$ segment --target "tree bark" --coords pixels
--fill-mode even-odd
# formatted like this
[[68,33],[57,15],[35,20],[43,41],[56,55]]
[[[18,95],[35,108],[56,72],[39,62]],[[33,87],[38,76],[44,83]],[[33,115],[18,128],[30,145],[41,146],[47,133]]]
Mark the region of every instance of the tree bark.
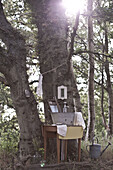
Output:
[[[39,0],[35,1],[28,0],[27,2],[29,3],[33,12],[34,20],[38,28],[38,48],[40,64],[40,71],[43,76],[43,98],[45,106],[45,112],[46,120],[49,121],[50,119],[50,115],[48,111],[48,108],[47,101],[58,97],[57,94],[57,87],[61,85],[63,85],[67,86],[67,93],[68,99],[66,100],[67,104],[69,107],[68,112],[74,112],[74,105],[73,98],[75,98],[76,108],[77,111],[81,111],[80,97],[77,88],[76,81],[74,76],[72,66],[70,62],[70,71],[68,71],[68,61],[67,38],[67,24],[66,20],[65,11],[61,5],[61,0],[37,1]],[[61,110],[63,110],[63,102],[62,100],[58,100],[59,105],[60,103]]]
[[[16,112],[20,129],[20,140],[19,145],[20,159],[22,159],[28,155],[32,155],[35,154],[35,145],[37,141],[37,146],[39,143],[39,139],[41,135],[41,130],[40,126],[41,124],[38,115],[36,102],[32,92],[31,91],[29,87],[27,72],[26,65],[26,56],[27,56],[24,38],[20,35],[20,33],[13,29],[11,25],[7,20],[4,14],[1,1],[0,2],[0,37],[5,44],[7,49],[2,49],[4,48],[0,47],[0,72],[3,73],[9,86],[11,91],[11,95]],[[26,93],[26,89],[29,94],[29,96],[28,97]]]
[[[94,135],[95,121],[95,114],[94,97],[94,55],[93,53],[89,53],[89,64],[88,81],[88,123],[87,127],[86,140],[89,138],[89,140],[93,140],[92,139]],[[93,34],[93,27],[92,16],[93,4],[93,0],[88,0],[88,15],[89,13],[88,18],[88,50],[90,51],[94,51]]]

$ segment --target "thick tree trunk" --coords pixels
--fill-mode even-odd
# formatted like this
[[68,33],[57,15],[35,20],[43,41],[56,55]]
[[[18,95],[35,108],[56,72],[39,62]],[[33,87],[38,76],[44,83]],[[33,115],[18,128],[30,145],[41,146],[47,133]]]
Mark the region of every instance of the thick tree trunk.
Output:
[[[68,71],[68,59],[67,40],[67,36],[66,38],[67,32],[67,24],[66,19],[65,12],[61,4],[61,0],[57,0],[41,1],[32,1],[28,0],[28,1],[32,7],[33,12],[37,15],[34,15],[35,19],[35,23],[37,24],[38,30],[38,41],[39,41],[38,45],[40,64],[40,72],[42,73],[43,77],[43,97],[45,106],[45,110],[46,120],[49,122],[50,118],[48,110],[48,103],[47,105],[48,100],[52,100],[53,98],[57,98],[57,87],[61,85],[67,86],[67,97],[68,95],[66,102],[69,107],[68,111],[73,113],[74,109],[74,105],[73,98],[75,98],[76,108],[77,111],[81,111],[80,97],[77,89],[75,77],[74,76],[72,67],[70,65],[70,71]],[[63,110],[63,102],[62,100],[58,100],[59,105],[60,103],[61,110]]]
[[[93,53],[89,53],[89,66],[88,81],[88,123],[87,127],[86,140],[89,138],[91,141],[94,135],[95,121],[95,114],[94,99],[94,55]],[[92,15],[91,17],[93,5],[93,0],[88,0],[88,15],[89,13],[88,20],[88,50],[93,52],[94,51],[93,36],[93,30]]]
[[[21,65],[19,71],[16,66],[12,65],[12,68],[10,68],[8,73],[4,72],[3,72],[5,76],[9,86],[10,86],[11,94],[15,110],[16,110],[17,117],[19,125],[20,131],[19,151],[19,155],[21,160],[29,155],[30,156],[34,155],[40,146],[41,127],[41,123],[38,116],[37,107],[35,99],[28,85],[26,71],[21,68]],[[25,93],[26,90],[29,91],[30,96],[28,98],[27,95]],[[26,75],[26,79],[25,77]]]
[[[45,114],[46,122],[48,123],[52,123],[50,114],[48,105],[48,100],[52,100],[52,99],[56,98],[60,106],[62,112],[63,110],[63,102],[66,101],[68,106],[69,106],[68,111],[68,112],[81,111],[81,107],[80,98],[77,87],[75,78],[73,72],[72,63],[68,61],[72,59],[69,56],[67,46],[67,24],[66,20],[65,11],[62,6],[61,4],[62,0],[46,0],[42,1],[38,0],[33,1],[31,0],[26,1],[31,5],[31,7],[34,17],[34,21],[38,28],[38,47],[40,66],[40,72],[42,73],[43,77],[43,97],[45,110]],[[67,86],[67,100],[62,100],[58,99],[57,87],[62,85]],[[68,145],[68,149],[70,150],[74,150],[75,153],[75,144],[72,143]],[[52,150],[52,146],[55,148],[54,145],[50,145],[51,146],[47,148]]]
[[[4,74],[9,84],[11,90],[11,94],[13,102],[17,115],[19,125],[20,129],[20,137],[19,150],[21,159],[24,156],[31,155],[35,154],[35,143],[37,146],[37,150],[40,143],[41,128],[40,126],[41,124],[38,115],[36,102],[34,97],[29,87],[29,83],[28,85],[26,70],[23,70],[25,69],[21,67],[21,65],[20,63],[19,70],[16,66],[16,64],[14,65],[12,65],[8,74]],[[21,61],[20,62],[21,64]]]
[[[29,87],[27,72],[26,67],[26,58],[27,54],[26,53],[25,42],[23,38],[20,34],[20,33],[14,30],[10,24],[6,19],[4,14],[3,12],[2,5],[0,2],[0,37],[5,44],[7,48],[7,50],[1,48],[0,53],[0,70],[4,75],[9,85],[11,90],[11,94],[14,106],[16,110],[19,125],[20,129],[20,141],[19,146],[20,158],[23,159],[23,157],[27,157],[26,156],[35,154],[35,146],[36,142],[38,146],[39,143],[39,139],[41,134],[41,130],[40,126],[41,124],[38,115],[37,109],[36,102],[32,93]],[[29,93],[28,95],[25,93]]]

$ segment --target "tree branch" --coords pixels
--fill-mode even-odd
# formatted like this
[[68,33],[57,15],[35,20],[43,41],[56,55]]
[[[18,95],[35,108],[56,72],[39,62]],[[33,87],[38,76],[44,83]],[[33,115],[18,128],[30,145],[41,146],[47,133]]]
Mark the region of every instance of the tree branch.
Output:
[[108,55],[104,53],[100,53],[92,51],[84,50],[85,51],[81,50],[79,51],[77,51],[72,54],[75,55],[76,55],[84,53],[88,53],[89,55],[89,53],[97,55],[102,55],[108,57],[113,58],[111,55]]
[[6,85],[8,85],[7,81],[6,81],[5,77],[0,76],[0,82]]
[[23,37],[20,33],[20,32],[14,29],[11,25],[6,18],[5,14],[4,13],[2,5],[1,0],[0,1],[0,37],[5,44],[7,48],[5,49],[4,50],[1,46],[0,49],[0,72],[2,72],[5,76],[6,70],[8,74],[8,69],[12,67],[17,63],[21,65],[21,67],[26,67],[25,63],[26,61],[26,52],[25,41]]
[[12,53],[12,48],[14,52],[15,50],[16,52],[17,54],[17,49],[24,49],[25,43],[25,42],[22,36],[18,31],[13,28],[6,18],[5,14],[4,13],[1,1],[0,2],[0,37],[5,44],[6,44],[7,48],[7,50],[10,54],[11,57]]
[[39,82],[38,80],[34,80],[34,81],[29,82],[29,85],[33,85],[31,84]]
[[69,53],[68,60],[68,64],[70,70],[70,64],[71,58],[73,54],[74,48],[74,39],[76,35],[77,29],[78,29],[79,21],[80,12],[78,12],[76,18],[75,25],[73,29],[73,32],[71,36],[71,41]]

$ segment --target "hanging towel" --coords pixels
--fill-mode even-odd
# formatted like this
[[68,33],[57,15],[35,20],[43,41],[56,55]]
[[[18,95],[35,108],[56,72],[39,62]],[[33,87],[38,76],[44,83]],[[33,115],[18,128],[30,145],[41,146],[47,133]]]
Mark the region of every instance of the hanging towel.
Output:
[[39,83],[37,88],[37,92],[36,92],[39,97],[42,97],[43,93],[42,88],[42,81],[43,77],[41,73],[39,76]]
[[67,130],[67,125],[57,125],[57,133],[62,136],[66,136]]
[[74,125],[81,125],[83,128],[84,130],[86,126],[85,125],[84,118],[83,120],[82,113],[80,112],[75,112],[74,121]]

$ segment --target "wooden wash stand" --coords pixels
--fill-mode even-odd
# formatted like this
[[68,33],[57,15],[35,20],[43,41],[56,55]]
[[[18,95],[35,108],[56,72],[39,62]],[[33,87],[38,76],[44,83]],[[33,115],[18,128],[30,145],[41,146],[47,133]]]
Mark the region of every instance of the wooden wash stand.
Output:
[[60,163],[60,141],[62,140],[64,144],[64,159],[66,162],[67,158],[67,140],[74,139],[78,139],[78,161],[80,161],[81,155],[81,139],[83,136],[83,130],[82,126],[67,126],[67,132],[65,137],[61,136],[58,134],[57,133],[57,125],[43,125],[42,128],[42,134],[44,138],[44,158],[46,161],[47,150],[46,152],[47,144],[47,139],[52,138],[56,138],[57,142],[57,162]]

